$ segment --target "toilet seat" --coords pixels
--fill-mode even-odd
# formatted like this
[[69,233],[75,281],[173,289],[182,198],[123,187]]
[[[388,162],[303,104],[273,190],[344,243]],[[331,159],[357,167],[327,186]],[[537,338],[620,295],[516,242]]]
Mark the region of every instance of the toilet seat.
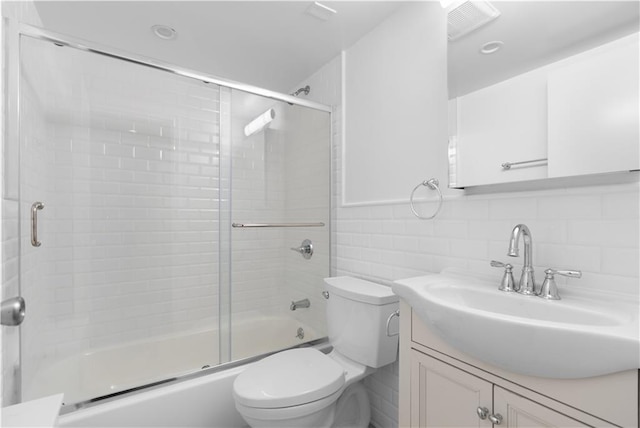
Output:
[[270,356],[258,362],[241,373],[236,379],[233,386],[233,392],[237,406],[247,409],[273,409],[305,405],[320,401],[336,401],[345,385],[345,376],[344,369],[335,361],[316,349],[310,348],[301,348],[281,352]]

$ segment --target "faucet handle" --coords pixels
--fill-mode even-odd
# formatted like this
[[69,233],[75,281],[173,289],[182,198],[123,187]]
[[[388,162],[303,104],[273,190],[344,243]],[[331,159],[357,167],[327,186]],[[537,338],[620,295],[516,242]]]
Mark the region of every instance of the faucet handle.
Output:
[[581,278],[582,274],[582,272],[578,270],[563,270],[547,269],[544,274],[551,273],[552,275],[556,275],[554,274],[570,277],[577,278]]
[[570,277],[579,278],[583,275],[581,271],[573,270],[564,270],[547,269],[545,272],[545,278],[542,285],[538,296],[550,300],[560,300],[560,298],[554,276],[555,274]]
[[513,266],[510,264],[506,264],[502,262],[493,260],[489,263],[493,267],[497,267],[506,268],[498,290],[509,292],[517,291],[517,287],[516,287],[512,272]]

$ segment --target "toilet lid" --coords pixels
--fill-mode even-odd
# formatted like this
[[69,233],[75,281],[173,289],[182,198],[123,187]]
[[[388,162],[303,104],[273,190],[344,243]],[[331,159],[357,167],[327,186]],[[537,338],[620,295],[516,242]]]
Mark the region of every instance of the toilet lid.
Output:
[[268,408],[289,407],[309,403],[326,397],[338,391],[344,384],[344,370],[339,364],[318,350],[311,348],[302,348],[277,353],[262,360],[242,372],[236,379],[233,386],[234,396],[237,402],[249,407]]

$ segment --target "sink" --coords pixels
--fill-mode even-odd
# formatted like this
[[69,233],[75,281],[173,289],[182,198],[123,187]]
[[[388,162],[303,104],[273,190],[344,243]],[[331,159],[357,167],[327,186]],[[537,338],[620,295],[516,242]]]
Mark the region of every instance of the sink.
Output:
[[639,308],[638,298],[563,287],[562,300],[554,301],[498,290],[499,279],[495,281],[454,271],[443,271],[443,273],[395,281],[393,291],[411,305],[414,311],[428,327],[450,345],[485,362],[512,372],[533,376],[564,379],[592,377],[640,367],[640,331],[638,314]]

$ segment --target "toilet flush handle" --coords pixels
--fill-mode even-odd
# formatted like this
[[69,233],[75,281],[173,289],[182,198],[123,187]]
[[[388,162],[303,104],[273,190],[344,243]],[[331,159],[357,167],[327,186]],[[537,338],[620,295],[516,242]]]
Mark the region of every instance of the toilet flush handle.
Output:
[[400,315],[400,311],[399,310],[395,310],[388,318],[386,324],[386,335],[389,337],[397,336],[399,334],[399,330],[397,333],[391,334],[390,334],[389,330],[391,321],[394,317],[398,317],[398,319]]

